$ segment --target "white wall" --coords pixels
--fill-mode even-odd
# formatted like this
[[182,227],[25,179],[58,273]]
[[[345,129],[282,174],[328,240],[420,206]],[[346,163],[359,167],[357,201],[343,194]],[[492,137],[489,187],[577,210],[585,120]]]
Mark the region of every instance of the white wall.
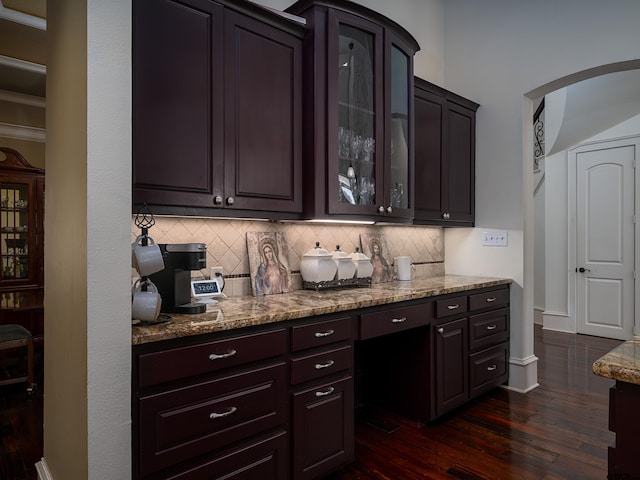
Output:
[[[476,228],[472,230],[447,230],[445,238],[447,272],[511,276],[515,281],[512,298],[512,375],[510,385],[518,389],[529,389],[535,381],[532,370],[535,362],[532,333],[533,299],[533,203],[531,157],[532,100],[574,81],[621,67],[596,68],[616,62],[637,61],[640,53],[640,32],[637,28],[637,20],[640,16],[640,3],[630,0],[603,3],[597,0],[578,0],[527,2],[506,2],[502,0],[446,0],[445,4],[445,76],[445,87],[478,102],[476,176]],[[501,249],[481,247],[481,231],[488,228],[508,229],[510,247]]]
[[45,317],[44,458],[38,468],[50,478],[58,480],[108,480],[129,478],[131,473],[131,407],[130,235],[131,185],[131,81],[130,0],[57,0],[48,4],[48,47],[46,172]]

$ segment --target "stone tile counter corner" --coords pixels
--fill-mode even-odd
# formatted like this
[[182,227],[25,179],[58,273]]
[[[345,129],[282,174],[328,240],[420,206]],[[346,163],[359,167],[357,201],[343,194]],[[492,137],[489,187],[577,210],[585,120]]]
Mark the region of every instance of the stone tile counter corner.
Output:
[[466,291],[481,288],[510,284],[511,279],[475,276],[446,275],[430,278],[391,282],[360,288],[332,289],[324,291],[300,290],[285,294],[254,297],[233,297],[222,300],[213,306],[208,307],[207,312],[200,314],[172,314],[170,322],[153,325],[140,326],[134,325],[132,329],[132,344],[135,345],[164,340],[277,322],[375,306]]
[[633,338],[623,343],[608,353],[604,355],[593,364],[592,369],[595,374],[603,377],[633,384],[640,385],[640,336],[634,336]]

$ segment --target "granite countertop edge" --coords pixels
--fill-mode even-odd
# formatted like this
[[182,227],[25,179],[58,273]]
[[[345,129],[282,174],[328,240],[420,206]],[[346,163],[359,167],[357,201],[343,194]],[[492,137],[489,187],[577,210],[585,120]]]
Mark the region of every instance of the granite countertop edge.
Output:
[[308,317],[448,294],[513,283],[511,279],[490,277],[455,275],[445,275],[408,281],[399,281],[377,284],[367,287],[336,289],[322,291],[306,290],[298,290],[289,293],[256,297],[232,297],[221,300],[216,304],[208,307],[206,313],[196,314],[172,314],[169,322],[152,325],[132,325],[132,344],[137,345],[171,339],[197,335]]
[[640,385],[640,336],[635,336],[631,339],[626,341],[603,356],[594,362],[592,369],[593,373],[597,375],[615,380],[633,384]]

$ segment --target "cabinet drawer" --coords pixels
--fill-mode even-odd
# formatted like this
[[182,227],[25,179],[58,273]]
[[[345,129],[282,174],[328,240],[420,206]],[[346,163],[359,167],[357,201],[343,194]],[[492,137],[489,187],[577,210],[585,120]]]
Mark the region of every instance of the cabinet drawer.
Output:
[[340,341],[351,339],[351,317],[345,317],[337,319],[321,321],[305,325],[293,326],[291,330],[291,347],[294,352],[310,348],[321,346]]
[[218,371],[225,368],[241,365],[255,361],[269,358],[284,354],[287,348],[285,328],[271,331],[231,337],[200,344],[153,353],[139,355],[139,387],[145,387],[194,376]]
[[505,289],[494,290],[477,294],[469,295],[469,310],[472,311],[490,307],[498,307],[510,304],[509,303],[509,288],[503,288]]
[[294,385],[351,368],[353,361],[353,353],[351,345],[341,347],[332,349],[310,355],[294,357],[291,361],[291,384]]
[[506,381],[508,377],[508,342],[487,349],[469,356],[470,362],[470,396],[474,397]]
[[467,304],[467,296],[460,296],[436,301],[436,314],[437,318],[440,318],[448,316],[466,312],[468,311]]
[[470,323],[470,350],[475,350],[479,348],[488,346],[503,342],[509,338],[509,308],[504,308],[495,311],[491,311],[483,314],[473,315],[469,317]]
[[358,338],[362,340],[379,336],[393,333],[421,326],[428,325],[432,316],[431,303],[422,304],[408,307],[396,308],[374,313],[359,315],[359,334]]
[[139,404],[139,425],[140,473],[145,475],[252,436],[286,422],[286,363],[280,362],[259,368],[245,370],[192,385],[141,398]]
[[260,439],[214,458],[200,463],[168,477],[163,477],[169,480],[208,480],[214,478],[218,479],[222,478],[230,480],[253,478],[264,480],[275,480],[287,478],[288,460],[288,438],[286,432],[280,431],[265,438]]

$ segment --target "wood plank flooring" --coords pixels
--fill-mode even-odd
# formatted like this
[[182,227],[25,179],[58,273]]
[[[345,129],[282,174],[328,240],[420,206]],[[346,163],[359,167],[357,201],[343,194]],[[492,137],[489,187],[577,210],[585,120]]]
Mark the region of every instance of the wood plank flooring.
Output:
[[358,479],[363,480],[411,480],[415,479],[498,480],[516,479],[521,480],[602,480],[607,478],[607,449],[615,437],[608,430],[608,389],[614,382],[592,374],[591,366],[594,361],[622,342],[615,340],[545,331],[535,326],[535,353],[539,357],[538,370],[540,386],[526,395],[498,388],[432,424],[419,428],[387,414],[382,419],[399,427],[395,432],[388,433],[367,423],[358,422],[356,426],[356,463],[330,476],[328,480]]
[[[326,480],[411,480],[416,479],[497,480],[519,479],[544,480],[604,480],[607,476],[607,447],[613,441],[613,434],[608,431],[608,388],[614,382],[591,374],[592,362],[621,342],[615,340],[545,331],[535,326],[535,353],[539,357],[538,368],[540,387],[527,394],[520,394],[499,388],[432,424],[418,428],[388,414],[381,419],[398,427],[392,434],[362,422],[356,424],[356,463],[330,476]],[[42,458],[42,389],[32,397],[27,396],[21,385],[0,388],[0,480],[37,480],[34,464]]]

